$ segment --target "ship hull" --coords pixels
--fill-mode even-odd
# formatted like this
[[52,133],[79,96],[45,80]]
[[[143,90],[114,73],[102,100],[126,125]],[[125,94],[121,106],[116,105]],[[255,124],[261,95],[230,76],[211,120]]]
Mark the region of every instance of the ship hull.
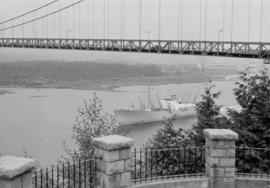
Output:
[[187,109],[179,110],[171,112],[164,110],[151,111],[137,110],[133,110],[125,109],[115,110],[114,112],[116,116],[116,118],[120,124],[128,124],[133,123],[131,124],[137,123],[150,122],[161,121],[169,118],[175,115],[176,118],[178,119],[183,118],[192,117],[196,116],[195,109],[193,108],[185,108]]

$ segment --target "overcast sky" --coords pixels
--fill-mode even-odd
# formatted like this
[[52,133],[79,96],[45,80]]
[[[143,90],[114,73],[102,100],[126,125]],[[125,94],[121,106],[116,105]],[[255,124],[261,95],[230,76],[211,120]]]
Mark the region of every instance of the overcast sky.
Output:
[[[105,37],[108,38],[121,38],[121,27],[122,29],[122,38],[138,39],[139,33],[139,0],[125,0],[125,16],[122,17],[122,25],[121,22],[121,0],[94,0],[94,14],[93,11],[93,0],[85,0],[81,5],[74,8],[75,18],[73,21],[73,8],[56,15],[52,16],[45,20],[29,24],[14,30],[14,37],[21,37],[24,33],[24,37],[31,37],[35,36],[42,37],[60,37],[101,38]],[[178,39],[191,40],[205,39],[210,40],[218,40],[218,33],[220,33],[220,40],[231,40],[231,24],[232,8],[231,0],[207,0],[207,13],[206,36],[205,33],[205,20],[206,0],[201,0],[201,7],[200,0],[183,0],[183,13],[181,13],[181,7],[177,4],[182,0],[161,0],[161,39],[169,39],[176,40]],[[260,41],[260,12],[261,0],[251,0],[250,17],[248,15],[249,0],[234,0],[233,23],[233,40],[248,41],[248,23],[250,23],[250,41]],[[142,0],[142,38],[147,39],[147,38],[158,39],[158,0]],[[53,0],[0,0],[0,21],[13,17],[52,1]],[[270,0],[262,0],[263,4],[262,19],[262,30],[261,41],[270,41],[270,23],[268,19],[270,16]],[[24,17],[24,21],[38,17],[44,14],[65,6],[77,0],[60,0],[60,3],[56,3],[38,13],[33,14]],[[1,28],[21,23],[23,19],[18,20],[4,25],[0,25]],[[181,22],[181,16],[183,16],[183,24],[182,35],[179,21]],[[12,30],[4,32],[4,36],[11,36]],[[104,22],[104,16],[103,7],[105,1],[105,25]],[[224,6],[226,12],[223,14]],[[226,16],[223,22],[223,15]],[[3,36],[3,31],[0,35]]]

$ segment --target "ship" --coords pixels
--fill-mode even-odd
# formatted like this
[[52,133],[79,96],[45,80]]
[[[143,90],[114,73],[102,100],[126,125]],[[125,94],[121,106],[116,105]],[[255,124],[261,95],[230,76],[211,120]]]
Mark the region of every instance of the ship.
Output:
[[158,106],[155,106],[151,95],[151,88],[149,88],[148,96],[147,98],[148,104],[143,104],[142,99],[138,97],[140,102],[140,106],[136,108],[133,104],[131,107],[130,107],[119,109],[114,110],[114,111],[116,118],[120,124],[125,124],[146,123],[162,121],[169,118],[173,116],[177,119],[182,118],[188,118],[193,117],[193,119],[196,115],[195,108],[195,102],[186,102],[188,101],[177,97],[177,96],[172,94],[170,98],[166,98],[160,99],[158,95],[157,96],[157,102]]

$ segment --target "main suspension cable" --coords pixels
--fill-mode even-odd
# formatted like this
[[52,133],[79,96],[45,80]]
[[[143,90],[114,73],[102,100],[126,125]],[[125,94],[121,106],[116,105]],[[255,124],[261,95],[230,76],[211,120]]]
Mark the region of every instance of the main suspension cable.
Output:
[[34,19],[29,20],[19,24],[13,25],[12,26],[1,29],[0,30],[1,31],[12,29],[23,25],[31,23],[36,21],[47,17],[55,14],[67,9],[76,5],[86,0],[80,0],[72,4],[62,8],[58,10],[52,12],[46,15],[41,16]]
[[4,21],[0,22],[0,25],[11,21],[15,20],[19,18],[27,15],[37,11],[50,5],[60,0],[55,0],[53,1],[52,1],[44,5],[30,11],[25,13],[12,18],[8,19]]

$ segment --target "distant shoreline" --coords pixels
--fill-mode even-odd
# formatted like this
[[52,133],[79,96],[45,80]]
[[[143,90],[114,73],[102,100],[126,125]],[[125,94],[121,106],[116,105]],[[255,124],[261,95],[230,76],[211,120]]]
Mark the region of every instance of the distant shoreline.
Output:
[[[20,88],[39,89],[37,88],[44,89],[46,88],[51,89],[66,89],[89,90],[111,91],[115,91],[120,92],[114,89],[116,89],[120,87],[131,86],[136,86],[140,85],[142,86],[149,85],[153,86],[171,84],[197,83],[202,83],[207,82],[210,80],[207,78],[183,79],[179,78],[176,76],[161,76],[159,77],[155,77],[133,78],[128,78],[124,81],[118,80],[101,80],[97,81],[93,80],[83,80],[76,82],[66,82],[68,81],[48,84],[43,84],[38,86],[20,85],[0,85],[0,95],[7,94],[13,94],[15,93],[9,90],[12,88]],[[217,78],[213,80],[211,81],[229,81],[224,78]]]
[[130,86],[145,85],[149,86],[154,85],[179,84],[186,83],[202,83],[211,81],[224,81],[229,76],[238,72],[234,69],[221,67],[219,68],[207,67],[203,68],[196,65],[189,64],[173,65],[166,65],[168,64],[158,65],[151,64],[145,65],[141,65],[137,64],[133,65],[127,65],[118,63],[112,64],[108,63],[84,62],[70,62],[46,61],[41,61],[37,62],[26,62],[0,63],[0,88],[51,88],[89,90],[114,91],[117,87]]

